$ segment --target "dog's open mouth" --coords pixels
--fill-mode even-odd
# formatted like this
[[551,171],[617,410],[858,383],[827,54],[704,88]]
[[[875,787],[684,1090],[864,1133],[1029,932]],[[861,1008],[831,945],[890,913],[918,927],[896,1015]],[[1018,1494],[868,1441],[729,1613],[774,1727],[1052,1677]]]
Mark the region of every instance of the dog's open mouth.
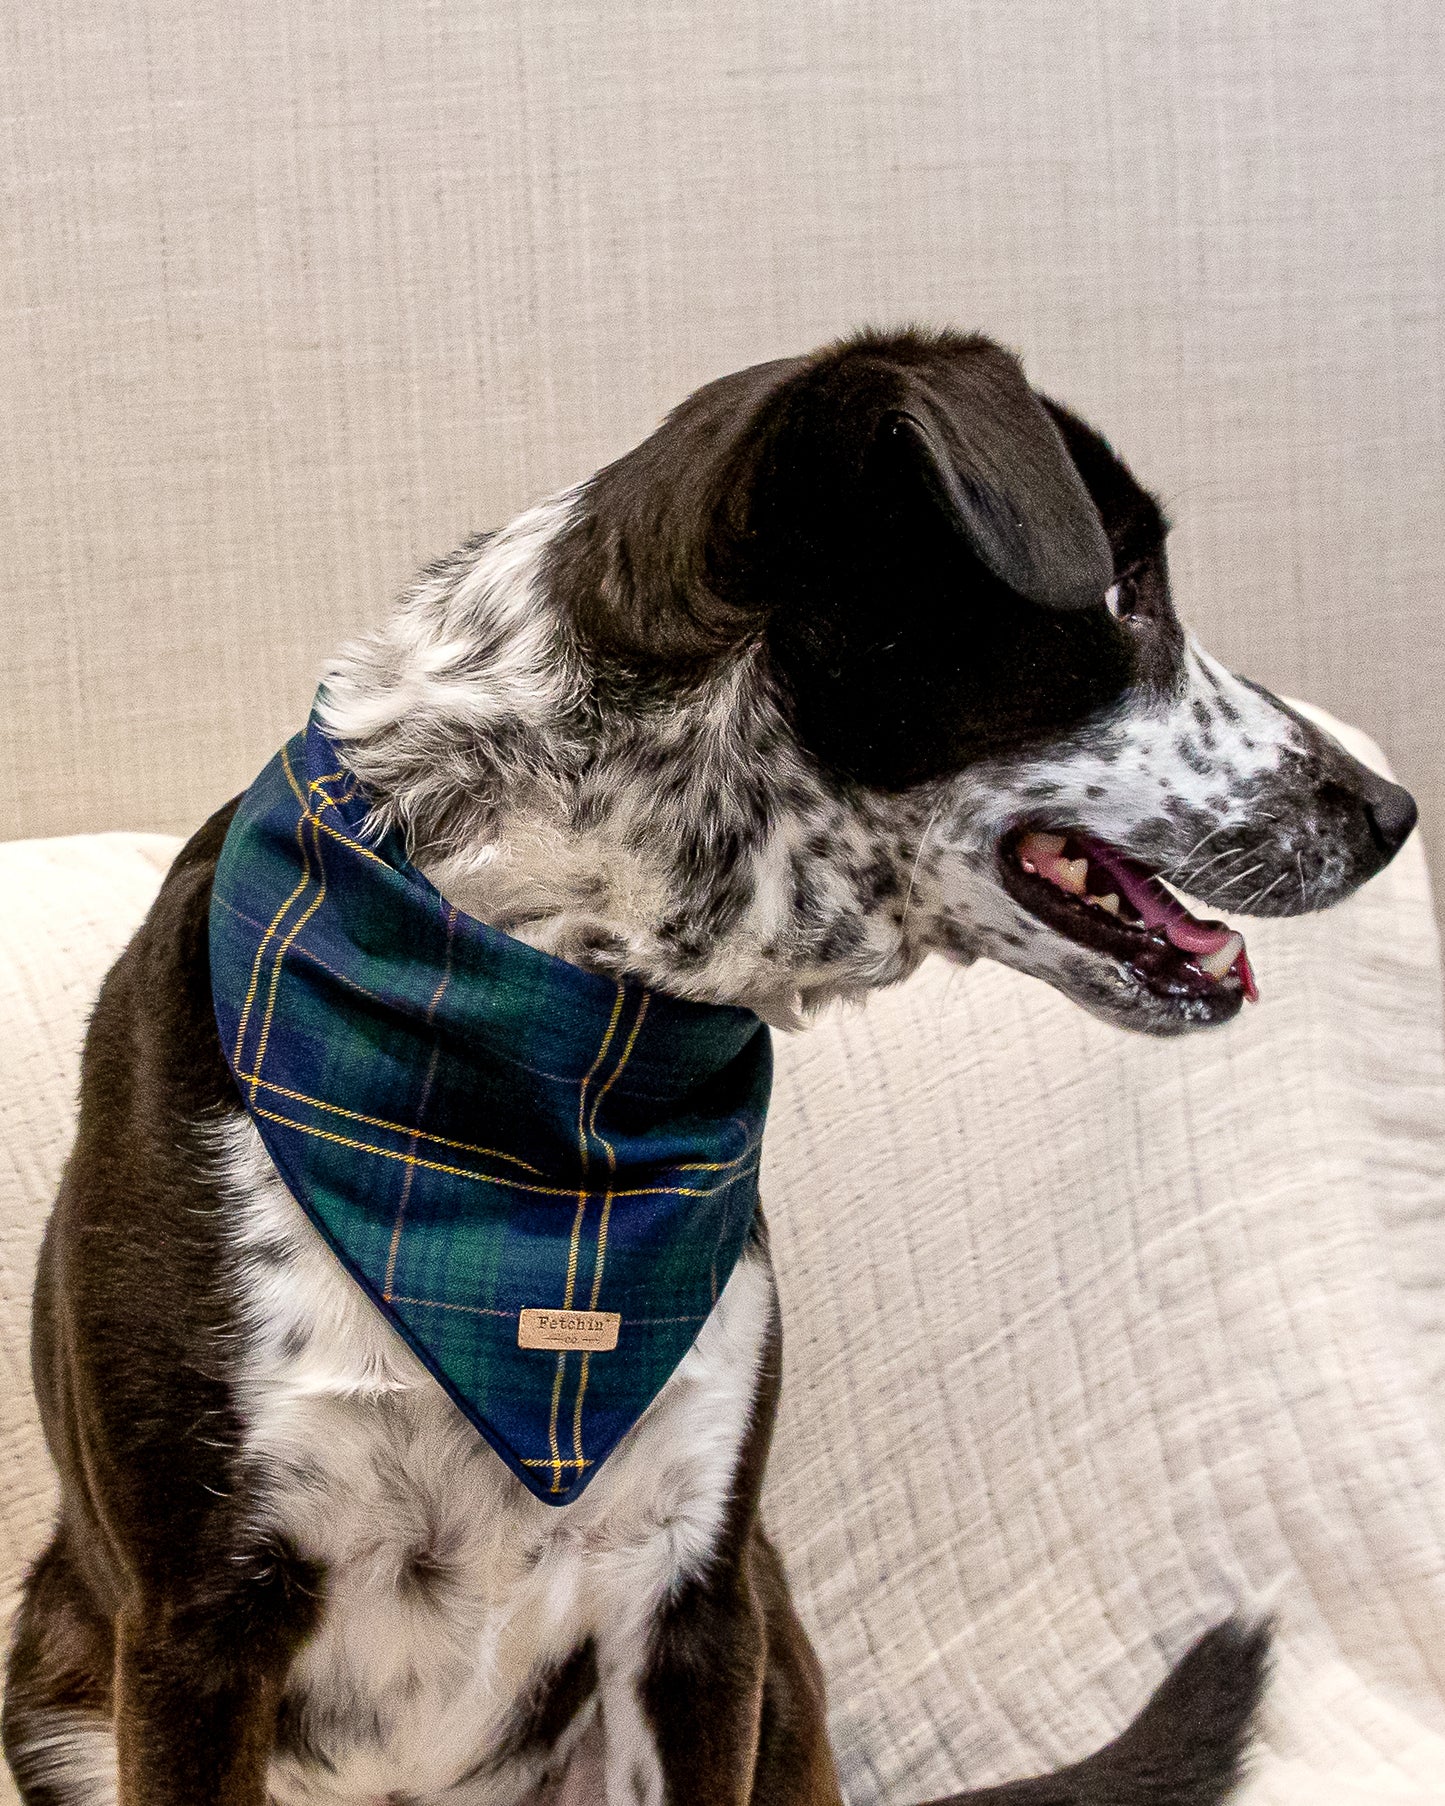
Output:
[[1231,990],[1253,1003],[1259,996],[1242,935],[1222,923],[1202,921],[1193,916],[1157,876],[1117,849],[1078,830],[1062,832],[1023,827],[1004,840],[1002,866],[1007,889],[1024,907],[1055,931],[1080,944],[1127,963],[1141,983],[1160,996],[1203,996]]

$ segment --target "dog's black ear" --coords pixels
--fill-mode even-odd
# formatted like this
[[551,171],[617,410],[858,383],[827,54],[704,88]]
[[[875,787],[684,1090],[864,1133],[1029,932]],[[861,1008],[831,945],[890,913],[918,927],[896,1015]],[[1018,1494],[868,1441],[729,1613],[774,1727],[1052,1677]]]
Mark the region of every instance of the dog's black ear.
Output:
[[1113,580],[1113,558],[1103,523],[1055,424],[1030,389],[1015,361],[987,346],[990,355],[961,359],[944,384],[929,385],[910,406],[882,422],[882,429],[957,532],[983,564],[1015,594],[1045,607],[1067,610],[1097,605]]
[[942,530],[969,562],[975,561],[1014,597],[1047,609],[1069,611],[1100,605],[1115,575],[1111,548],[1100,514],[1055,422],[1028,383],[1018,360],[986,339],[897,335],[889,339],[855,341],[811,361],[776,390],[753,425],[747,531],[739,542],[750,582],[773,561],[893,556],[888,539]]
[[1010,355],[983,339],[906,334],[854,341],[807,363],[768,397],[746,442],[753,459],[730,493],[736,531],[713,534],[720,591],[762,605],[768,657],[801,739],[829,766],[881,788],[899,788],[960,767],[968,759],[1062,732],[1115,697],[1129,680],[1134,654],[1103,602],[1115,574],[1110,541],[1098,508],[1058,428]]

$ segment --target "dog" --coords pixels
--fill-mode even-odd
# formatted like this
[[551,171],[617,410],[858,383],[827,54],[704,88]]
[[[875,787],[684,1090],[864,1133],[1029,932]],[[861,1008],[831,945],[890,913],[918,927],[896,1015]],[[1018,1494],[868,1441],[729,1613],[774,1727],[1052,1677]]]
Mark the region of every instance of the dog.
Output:
[[[1162,1036],[1228,1022],[1255,988],[1241,935],[1191,915],[1164,882],[1235,914],[1289,915],[1330,906],[1381,869],[1412,831],[1415,803],[1266,691],[1222,668],[1182,628],[1171,605],[1162,510],[1098,433],[1029,386],[1016,359],[981,336],[877,331],[710,383],[615,464],[429,569],[380,628],[340,654],[325,675],[317,712],[377,836],[394,833],[451,908],[583,971],[794,1028],[826,1004],[904,980],[928,954],[1003,961],[1116,1024]],[[63,1496],[56,1533],[29,1576],[10,1656],[3,1745],[27,1806],[372,1806],[378,1802],[459,1806],[837,1806],[820,1675],[757,1512],[778,1387],[780,1330],[762,1217],[682,1363],[578,1499],[556,1510],[518,1481],[340,1264],[281,1180],[221,1053],[208,966],[208,905],[233,803],[189,841],[100,995],[85,1048],[78,1136],[41,1253],[35,1309],[34,1381]],[[1230,1621],[1196,1644],[1115,1744],[1056,1776],[965,1796],[978,1803],[1219,1802],[1235,1784],[1266,1665],[1266,1631]]]

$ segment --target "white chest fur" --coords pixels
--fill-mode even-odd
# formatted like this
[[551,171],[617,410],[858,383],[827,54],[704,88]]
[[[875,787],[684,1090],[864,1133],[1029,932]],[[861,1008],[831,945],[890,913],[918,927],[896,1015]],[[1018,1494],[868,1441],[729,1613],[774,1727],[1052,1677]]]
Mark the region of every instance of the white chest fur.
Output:
[[662,1797],[657,1761],[636,1692],[652,1618],[669,1590],[704,1564],[716,1541],[755,1390],[774,1292],[766,1259],[750,1254],[739,1263],[698,1340],[645,1416],[575,1504],[555,1509],[534,1498],[508,1472],[341,1267],[281,1182],[250,1120],[238,1116],[222,1130],[221,1172],[232,1211],[245,1326],[237,1389],[247,1452],[258,1468],[261,1520],[326,1570],[321,1627],[296,1659],[288,1687],[300,1704],[298,1752],[276,1757],[270,1787],[281,1806],[382,1800],[393,1793],[472,1806],[512,1806],[568,1758],[490,1760],[534,1682],[590,1638],[598,1660],[597,1706],[576,1721],[571,1783],[547,1799],[580,1794],[580,1769],[602,1763],[609,1806],[650,1806]]

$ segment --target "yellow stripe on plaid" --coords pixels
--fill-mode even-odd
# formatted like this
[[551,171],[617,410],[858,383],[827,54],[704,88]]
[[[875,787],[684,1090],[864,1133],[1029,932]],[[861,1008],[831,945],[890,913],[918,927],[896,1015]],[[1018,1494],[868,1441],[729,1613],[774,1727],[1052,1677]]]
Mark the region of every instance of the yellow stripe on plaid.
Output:
[[[366,847],[357,843],[354,838],[333,828],[319,816],[308,810],[302,818],[328,837],[344,845],[351,851],[387,870],[391,870],[386,861]],[[327,797],[325,801],[334,805],[334,799]]]
[[258,1088],[346,1119],[386,1130],[408,1138],[504,1161],[540,1177],[540,1169],[517,1156],[479,1144],[465,1142],[419,1130],[382,1118],[350,1110],[262,1078],[258,1075],[237,1070],[237,1077]]
[[[339,806],[322,787],[344,774],[342,768],[312,780],[304,796],[297,783],[287,753],[283,751],[283,763],[288,781],[302,808],[302,815],[297,825],[298,844],[303,856],[303,877],[293,899],[303,894],[311,879],[310,862],[302,837],[305,824],[309,821],[313,827],[313,842],[320,882],[317,896],[297,921],[275,954],[266,1010],[255,1058],[251,1098],[253,1104],[270,1032],[284,958],[304,926],[323,905],[328,887],[317,831],[325,826],[310,807],[308,799],[319,793],[324,805]],[[346,795],[354,794],[357,782],[353,778]],[[241,1057],[238,1043],[237,1062]],[[345,841],[344,836],[332,836]]]
[[[608,1229],[614,1196],[612,1185],[617,1170],[614,1146],[597,1129],[598,1112],[607,1093],[619,1077],[630,1059],[647,1012],[650,994],[644,990],[629,1037],[621,1057],[611,1075],[594,1100],[588,1127],[605,1149],[609,1171],[609,1188],[604,1198],[599,1222],[589,1309],[596,1312],[601,1287]],[[590,1351],[582,1351],[578,1384],[573,1415],[573,1445],[578,1464],[583,1462],[582,1435],[583,1406],[590,1373]]]
[[[383,1298],[390,1303],[394,1284],[396,1265],[411,1188],[417,1168],[409,1165],[406,1172],[392,1233],[383,1285]],[[433,1027],[437,1009],[450,981],[452,956],[458,911],[453,904],[447,907],[447,937],[443,971],[429,1004],[425,1019],[428,1028]],[[434,1081],[441,1050],[440,1041],[434,1041],[426,1075],[417,1108],[418,1120],[424,1115]],[[409,1137],[413,1154],[423,1133],[417,1128]]]
[[[579,1086],[578,1126],[579,1148],[584,1187],[578,1192],[569,1250],[563,1309],[572,1309],[581,1232],[589,1195],[586,1189],[589,1165],[585,1120],[588,1088],[604,1060],[619,1021],[625,995],[624,986],[618,984],[611,1014],[597,1054]],[[553,1492],[561,1491],[561,1470],[563,1465],[558,1438],[558,1419],[567,1358],[567,1351],[559,1351],[550,1406],[549,1423],[549,1444],[554,1465]]]
[[[285,748],[282,755],[288,780],[302,811],[302,822],[309,821],[322,832],[385,869],[391,869],[387,861],[359,842],[351,835],[333,828],[314,812],[307,795],[303,794],[293,775]],[[323,807],[330,805],[340,814],[340,805],[357,794],[359,787],[358,781],[354,776],[340,798],[333,798],[321,787],[344,774],[344,768],[311,781],[307,791],[321,794]]]
[[729,1171],[741,1166],[755,1155],[761,1147],[760,1139],[748,1144],[740,1154],[727,1161],[715,1162],[689,1162],[679,1164],[675,1170],[682,1172],[714,1172]]
[[[503,1176],[491,1175],[379,1147],[334,1133],[252,1105],[251,1115],[316,1138],[382,1158],[413,1164],[421,1168],[448,1174],[478,1183],[529,1194],[589,1201],[605,1197],[606,1193],[590,1192],[579,1194],[575,1187],[546,1187]],[[708,1187],[642,1187],[616,1190],[613,1198],[708,1197],[730,1190],[734,1180],[723,1185]]]
[[[302,814],[296,825],[297,843],[302,855],[303,867],[302,877],[274,915],[257,949],[252,968],[249,986],[243,1003],[232,1065],[240,1066],[245,1035],[259,982],[259,975],[264,956],[271,939],[293,904],[304,892],[310,881],[310,867],[304,844],[303,831],[307,808],[290,763],[289,749],[282,749],[281,760],[287,779],[302,806]],[[342,775],[342,770],[338,769],[317,782],[329,782]]]
[[517,1319],[518,1311],[462,1304],[461,1303],[396,1294],[387,1299],[388,1303],[409,1305],[489,1317]]

